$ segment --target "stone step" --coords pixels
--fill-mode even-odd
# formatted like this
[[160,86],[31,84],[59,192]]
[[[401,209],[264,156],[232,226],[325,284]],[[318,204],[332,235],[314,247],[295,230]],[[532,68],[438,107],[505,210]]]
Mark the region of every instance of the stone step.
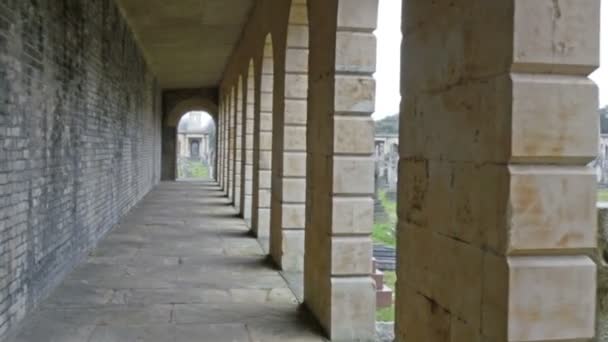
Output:
[[385,285],[381,289],[376,291],[376,303],[377,309],[390,307],[392,305],[393,301],[393,294],[392,289]]
[[374,278],[376,289],[382,289],[384,285],[384,274],[382,271],[375,269],[374,273],[372,275],[373,280]]

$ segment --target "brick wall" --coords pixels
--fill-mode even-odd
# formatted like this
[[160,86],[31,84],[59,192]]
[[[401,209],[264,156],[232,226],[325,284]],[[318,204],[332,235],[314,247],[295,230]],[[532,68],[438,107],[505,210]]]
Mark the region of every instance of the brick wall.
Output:
[[16,326],[26,313],[34,307],[126,212],[143,197],[160,178],[160,93],[154,77],[149,71],[129,29],[112,0],[0,0],[0,338]]

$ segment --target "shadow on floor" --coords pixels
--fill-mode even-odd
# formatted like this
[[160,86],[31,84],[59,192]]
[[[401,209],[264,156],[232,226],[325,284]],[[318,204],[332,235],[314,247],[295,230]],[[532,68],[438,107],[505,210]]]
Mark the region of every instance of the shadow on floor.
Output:
[[326,341],[306,311],[300,308],[296,297],[281,274],[269,264],[265,254],[256,239],[250,236],[243,220],[236,217],[233,209],[225,205],[217,186],[209,182],[175,182],[160,184],[109,233],[83,263],[76,268],[38,309],[30,315],[12,342],[129,342],[134,341],[157,342],[290,341]]

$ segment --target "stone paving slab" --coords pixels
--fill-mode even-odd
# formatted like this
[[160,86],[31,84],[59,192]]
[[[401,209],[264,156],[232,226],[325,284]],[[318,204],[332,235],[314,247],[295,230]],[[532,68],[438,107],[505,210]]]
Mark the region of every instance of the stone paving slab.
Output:
[[215,184],[210,182],[179,182],[161,184],[125,217],[120,224],[101,241],[85,262],[78,266],[37,310],[29,316],[24,325],[12,342],[240,342],[325,341],[307,315],[299,309],[298,301],[280,273],[268,265],[263,251],[256,239],[250,236],[244,222],[238,218]]

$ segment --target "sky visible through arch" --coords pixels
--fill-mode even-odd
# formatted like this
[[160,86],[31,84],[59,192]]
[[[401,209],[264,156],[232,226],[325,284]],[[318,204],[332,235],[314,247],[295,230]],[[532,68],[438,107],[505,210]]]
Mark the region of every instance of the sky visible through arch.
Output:
[[601,107],[608,106],[608,0],[601,0],[601,42],[600,40],[601,51],[600,68],[593,73],[591,77],[597,84],[599,88],[599,106]]

